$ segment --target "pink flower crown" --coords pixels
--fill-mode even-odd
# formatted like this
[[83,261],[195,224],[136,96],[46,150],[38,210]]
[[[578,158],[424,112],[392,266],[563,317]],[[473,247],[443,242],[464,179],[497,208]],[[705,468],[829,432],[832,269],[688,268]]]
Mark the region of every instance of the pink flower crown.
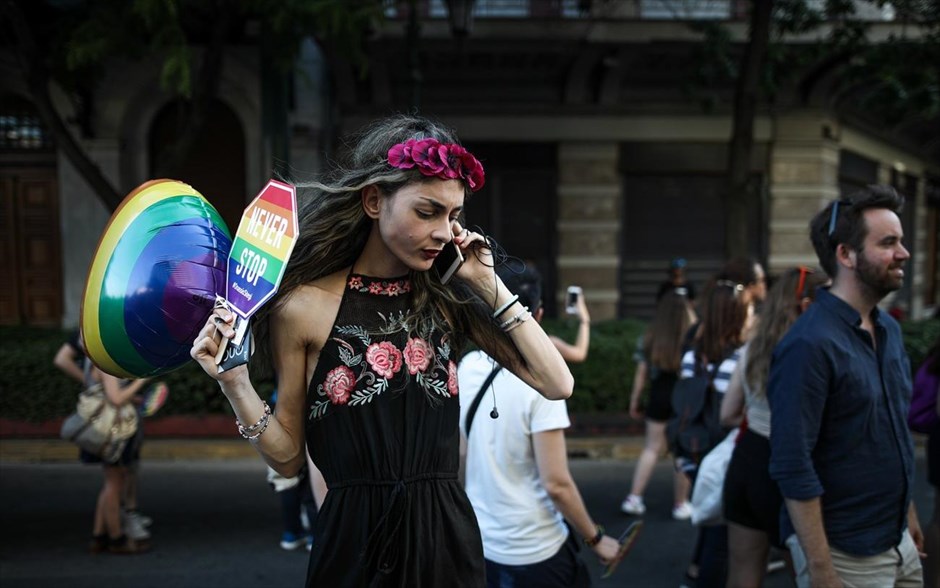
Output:
[[441,179],[464,179],[473,193],[483,187],[485,181],[483,166],[474,156],[461,146],[456,144],[443,144],[432,138],[425,139],[410,139],[389,149],[388,154],[388,162],[392,167],[400,169],[411,169],[416,167],[423,176],[435,176]]

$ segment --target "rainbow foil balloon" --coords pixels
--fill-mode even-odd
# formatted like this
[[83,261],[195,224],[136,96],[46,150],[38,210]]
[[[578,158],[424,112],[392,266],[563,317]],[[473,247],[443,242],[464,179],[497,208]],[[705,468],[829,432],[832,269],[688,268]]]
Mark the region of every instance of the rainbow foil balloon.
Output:
[[210,314],[217,293],[224,293],[227,261],[231,246],[231,236],[222,218],[206,199],[189,185],[178,181],[161,179],[146,182],[128,195],[112,216],[101,237],[88,274],[81,309],[81,330],[87,356],[103,371],[118,377],[146,377],[160,375],[180,367],[190,359],[189,351],[196,336]]

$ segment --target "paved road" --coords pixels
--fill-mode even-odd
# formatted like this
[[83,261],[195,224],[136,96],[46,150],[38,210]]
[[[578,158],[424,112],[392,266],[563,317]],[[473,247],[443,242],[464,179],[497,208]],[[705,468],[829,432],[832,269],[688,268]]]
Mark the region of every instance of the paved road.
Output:
[[[265,469],[257,459],[148,462],[142,472],[141,507],[154,518],[154,551],[142,556],[89,555],[85,552],[100,475],[98,468],[69,463],[31,464],[0,462],[0,585],[4,588],[42,588],[48,586],[76,588],[114,588],[247,586],[258,587],[303,586],[307,552],[285,552],[278,547],[279,519],[277,498],[265,483]],[[633,552],[611,578],[594,582],[599,588],[678,587],[694,542],[694,529],[687,523],[672,521],[669,514],[671,492],[669,467],[662,463],[656,470],[647,500],[646,526]],[[634,460],[573,459],[572,470],[592,514],[615,534],[624,529],[631,519],[621,514],[618,506],[633,469]],[[914,494],[923,517],[927,515],[928,488],[921,479]],[[772,588],[791,586],[784,573],[776,573],[766,584]],[[591,561],[591,570],[597,579],[602,568]]]

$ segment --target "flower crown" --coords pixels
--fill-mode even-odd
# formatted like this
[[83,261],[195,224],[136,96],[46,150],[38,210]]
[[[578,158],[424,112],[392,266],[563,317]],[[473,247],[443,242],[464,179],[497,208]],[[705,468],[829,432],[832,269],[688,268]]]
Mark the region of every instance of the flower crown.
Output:
[[485,181],[483,166],[472,154],[458,144],[443,144],[432,138],[410,139],[389,149],[388,154],[388,162],[393,168],[404,169],[417,168],[419,172],[425,176],[435,176],[441,179],[464,179],[473,193],[483,187]]

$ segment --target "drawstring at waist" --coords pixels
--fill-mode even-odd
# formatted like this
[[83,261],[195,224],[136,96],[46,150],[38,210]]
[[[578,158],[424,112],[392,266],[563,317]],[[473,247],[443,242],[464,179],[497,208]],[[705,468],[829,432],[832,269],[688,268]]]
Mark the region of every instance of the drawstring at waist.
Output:
[[392,487],[389,503],[369,536],[362,558],[369,569],[373,569],[382,574],[390,574],[398,564],[401,546],[408,543],[400,535],[408,530],[405,521],[411,505],[412,493],[408,491],[408,486],[418,482],[435,481],[457,481],[456,473],[448,472],[446,473],[426,473],[394,480],[354,479],[331,484],[329,490],[356,487]]

